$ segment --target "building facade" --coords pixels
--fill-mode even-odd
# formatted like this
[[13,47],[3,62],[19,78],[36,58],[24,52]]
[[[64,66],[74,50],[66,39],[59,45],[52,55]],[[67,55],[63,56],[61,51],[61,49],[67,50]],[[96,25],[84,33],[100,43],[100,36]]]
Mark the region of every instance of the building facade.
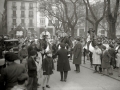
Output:
[[36,33],[39,37],[39,34],[43,31],[44,31],[45,26],[50,29],[47,30],[51,30],[51,34],[54,34],[54,28],[55,27],[51,26],[49,28],[48,23],[49,25],[48,21],[49,21],[39,9],[39,4],[38,0],[5,0],[5,2],[4,6],[7,17],[6,20],[7,18],[7,32],[9,35],[9,32],[13,30],[18,26],[19,26],[19,25],[27,30],[32,34],[32,33],[36,32]]

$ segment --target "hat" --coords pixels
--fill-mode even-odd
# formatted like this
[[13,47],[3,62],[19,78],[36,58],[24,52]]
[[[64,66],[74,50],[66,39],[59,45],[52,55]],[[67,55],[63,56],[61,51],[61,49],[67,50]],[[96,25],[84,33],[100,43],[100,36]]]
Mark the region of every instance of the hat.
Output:
[[23,48],[27,45],[22,45],[22,49]]
[[76,40],[79,41],[80,41],[80,37],[77,37]]
[[36,54],[38,53],[34,50],[31,50],[33,51],[30,51],[30,56],[38,55]]
[[65,44],[63,43],[60,44],[61,48],[65,48]]
[[103,49],[105,50],[106,48],[107,47],[103,45],[102,48]]
[[25,81],[26,80],[28,79],[28,75],[25,73],[23,73],[19,76],[18,76],[17,80],[19,84],[23,84]]
[[110,44],[109,47],[114,48],[114,46]]
[[18,57],[15,53],[11,52],[7,52],[5,55],[5,60],[10,61],[8,62],[12,62],[18,59]]

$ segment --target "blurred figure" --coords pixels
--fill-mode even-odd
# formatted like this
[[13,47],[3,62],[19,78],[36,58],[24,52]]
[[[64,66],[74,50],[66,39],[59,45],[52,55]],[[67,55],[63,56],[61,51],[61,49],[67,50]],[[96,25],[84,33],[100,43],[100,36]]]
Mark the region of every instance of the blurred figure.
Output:
[[22,73],[26,73],[25,67],[23,65],[15,63],[14,61],[18,59],[18,56],[12,52],[7,52],[5,55],[5,59],[7,63],[7,67],[3,69],[2,73],[1,74],[2,81],[1,79],[0,83],[4,83],[5,85],[5,90],[11,90],[11,88],[13,88],[16,84],[17,86],[17,80],[18,76],[22,74]]
[[73,64],[75,64],[76,70],[75,70],[78,74],[80,71],[80,66],[82,58],[82,45],[80,41],[80,38],[77,38],[77,42],[75,46],[74,45],[73,56]]

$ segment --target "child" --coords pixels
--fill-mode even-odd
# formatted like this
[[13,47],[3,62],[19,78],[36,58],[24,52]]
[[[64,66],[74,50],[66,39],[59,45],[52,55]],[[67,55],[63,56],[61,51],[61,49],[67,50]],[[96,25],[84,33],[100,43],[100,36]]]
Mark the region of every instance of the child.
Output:
[[19,84],[15,86],[10,90],[27,90],[26,86],[27,86],[28,75],[24,73],[22,74],[17,78],[18,83]]
[[44,59],[43,60],[42,66],[44,78],[43,81],[43,88],[42,86],[43,90],[45,90],[45,87],[50,88],[50,86],[48,85],[50,77],[50,76],[53,72],[54,66],[52,56],[52,52],[48,51],[47,54],[46,58]]

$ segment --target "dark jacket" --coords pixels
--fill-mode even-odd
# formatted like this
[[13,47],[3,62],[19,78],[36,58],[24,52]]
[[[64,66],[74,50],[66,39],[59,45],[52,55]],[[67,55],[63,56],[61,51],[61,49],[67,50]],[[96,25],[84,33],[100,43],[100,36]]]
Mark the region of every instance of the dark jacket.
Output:
[[43,61],[42,65],[43,71],[46,71],[42,74],[45,75],[51,75],[53,72],[54,66],[53,59],[50,57],[46,57]]
[[73,52],[73,64],[81,64],[82,56],[82,45],[79,41],[75,46]]
[[30,47],[29,45],[27,51],[28,49],[28,56],[30,56],[30,52],[34,50],[37,51],[37,49],[36,45],[34,49],[31,44]]
[[55,55],[55,56],[58,55],[57,67],[57,71],[69,71],[70,70],[70,66],[68,58],[68,51],[66,49],[62,48],[59,50],[58,50],[56,54]]
[[3,69],[1,76],[2,74],[2,80],[0,81],[1,83],[5,83],[5,90],[11,90],[11,88],[15,86],[16,84],[17,86],[17,80],[18,76],[22,74],[22,73],[26,73],[25,67],[23,65],[15,63],[12,63],[12,64]]
[[29,77],[36,77],[37,75],[37,67],[35,61],[32,57],[29,57],[28,60],[27,64],[28,62],[28,73]]

